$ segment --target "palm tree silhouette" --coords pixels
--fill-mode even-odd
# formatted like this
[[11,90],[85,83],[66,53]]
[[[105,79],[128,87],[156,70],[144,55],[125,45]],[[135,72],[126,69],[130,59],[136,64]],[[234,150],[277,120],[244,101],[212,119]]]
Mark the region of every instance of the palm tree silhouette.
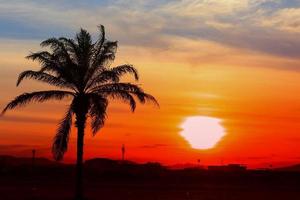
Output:
[[18,96],[7,105],[2,112],[3,115],[7,110],[26,105],[31,102],[43,102],[49,100],[61,100],[68,97],[72,99],[67,111],[60,123],[53,141],[52,152],[55,160],[62,160],[65,152],[67,152],[69,136],[72,124],[72,116],[75,115],[75,125],[77,129],[76,195],[76,199],[83,199],[83,156],[84,134],[87,118],[91,117],[91,127],[93,135],[103,126],[106,118],[106,110],[110,99],[119,99],[130,105],[131,111],[134,111],[136,107],[136,99],[143,104],[148,101],[158,105],[156,99],[152,96],[144,92],[138,85],[126,82],[120,82],[121,76],[128,73],[133,75],[136,81],[139,79],[137,71],[132,65],[126,64],[114,67],[109,67],[114,60],[117,47],[117,41],[110,41],[106,39],[104,26],[98,26],[100,31],[97,41],[93,42],[91,36],[86,30],[81,29],[73,40],[65,37],[47,39],[41,43],[41,47],[49,47],[51,51],[42,51],[31,54],[25,58],[40,62],[41,68],[39,71],[28,70],[21,73],[18,78],[17,82],[17,86],[21,83],[23,79],[34,79],[60,88],[60,90],[54,90],[40,91],[22,94]]

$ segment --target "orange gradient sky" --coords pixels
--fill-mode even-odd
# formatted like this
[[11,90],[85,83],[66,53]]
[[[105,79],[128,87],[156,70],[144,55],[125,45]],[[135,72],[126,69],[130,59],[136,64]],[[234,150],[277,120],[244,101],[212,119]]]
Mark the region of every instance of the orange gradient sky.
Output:
[[[40,50],[39,42],[47,37],[65,35],[72,37],[79,27],[85,27],[96,35],[95,26],[100,23],[106,26],[108,38],[119,41],[119,47],[115,64],[128,63],[134,64],[140,72],[140,82],[146,91],[156,96],[160,104],[159,109],[151,105],[139,105],[135,113],[131,114],[128,106],[116,101],[110,104],[106,126],[93,138],[88,126],[85,143],[85,158],[104,157],[119,159],[121,155],[121,145],[125,144],[127,149],[126,158],[140,162],[157,161],[169,165],[179,163],[196,163],[199,158],[204,165],[215,164],[238,163],[246,164],[251,167],[262,167],[300,163],[300,53],[300,29],[290,24],[300,11],[298,2],[266,0],[264,4],[252,0],[234,1],[212,1],[210,5],[203,1],[163,1],[155,0],[148,4],[130,0],[126,6],[126,11],[122,9],[123,3],[116,1],[116,3],[92,1],[87,6],[75,1],[75,7],[64,5],[65,12],[59,12],[57,2],[44,4],[31,1],[4,3],[0,7],[0,24],[8,26],[4,31],[0,31],[0,108],[4,107],[6,103],[21,92],[46,89],[46,85],[27,80],[17,89],[15,84],[18,73],[26,69],[38,69],[38,65],[23,58],[31,51]],[[51,157],[51,144],[59,119],[63,116],[68,100],[61,102],[49,102],[42,104],[34,104],[8,113],[0,119],[0,154],[24,155],[29,156],[32,148],[36,148],[39,156]],[[192,149],[188,142],[180,135],[182,122],[189,116],[206,116],[220,119],[226,134],[211,150],[200,150]],[[64,160],[68,162],[75,160],[75,128],[73,127],[69,149]],[[116,13],[110,18],[104,18],[111,12]],[[80,19],[82,15],[86,16],[86,21]],[[23,25],[28,20],[28,26]],[[41,16],[37,20],[34,16]],[[66,26],[65,31],[60,28]]]

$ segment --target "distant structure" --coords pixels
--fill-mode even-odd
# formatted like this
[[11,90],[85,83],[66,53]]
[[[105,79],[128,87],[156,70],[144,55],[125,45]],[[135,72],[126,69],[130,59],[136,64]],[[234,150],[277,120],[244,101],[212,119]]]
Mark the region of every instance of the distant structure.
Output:
[[34,148],[32,151],[32,166],[36,165],[35,164],[35,160],[36,150]]
[[126,151],[125,146],[123,143],[121,150],[122,154],[122,161],[126,160],[125,159],[125,155]]
[[199,159],[197,159],[198,164],[200,164],[201,160]]
[[269,168],[272,169],[273,167],[272,163],[271,165],[270,163]]
[[233,172],[239,172],[246,171],[247,169],[247,167],[243,165],[239,164],[228,164],[228,165],[212,166],[208,166],[208,170],[213,171],[218,171]]

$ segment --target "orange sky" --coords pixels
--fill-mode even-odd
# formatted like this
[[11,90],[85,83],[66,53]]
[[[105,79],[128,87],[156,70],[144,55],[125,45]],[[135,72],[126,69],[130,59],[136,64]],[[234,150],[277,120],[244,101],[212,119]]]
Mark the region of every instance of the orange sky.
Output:
[[[211,164],[241,163],[254,167],[265,167],[271,165],[286,165],[300,162],[300,76],[297,68],[300,64],[300,59],[292,55],[285,55],[272,50],[257,49],[251,46],[235,45],[205,37],[194,38],[181,35],[167,36],[161,33],[152,45],[141,45],[127,40],[120,36],[118,53],[115,64],[126,63],[133,63],[139,71],[141,78],[140,82],[146,91],[156,96],[160,104],[160,109],[150,105],[139,105],[135,113],[130,113],[130,109],[119,102],[110,103],[106,126],[93,138],[88,127],[85,142],[85,158],[104,157],[119,159],[121,155],[120,149],[122,144],[126,144],[127,151],[126,155],[127,159],[143,162],[150,161],[158,161],[165,164],[188,163],[197,163],[197,159],[201,159],[201,163],[206,165]],[[39,156],[51,156],[51,142],[55,132],[57,123],[62,116],[68,101],[30,105],[24,108],[8,112],[6,116],[0,120],[0,154],[25,155],[30,155],[32,148],[36,148]],[[0,37],[0,58],[0,89],[1,93],[0,104],[2,109],[8,101],[21,92],[47,88],[47,86],[30,81],[25,81],[21,87],[16,88],[15,83],[18,73],[26,69],[37,69],[37,64],[23,59],[29,52],[39,50],[38,44],[43,39]],[[192,149],[185,139],[180,136],[180,125],[188,116],[209,116],[221,119],[226,134],[214,148],[209,150],[198,150]],[[287,29],[282,22],[283,29],[279,30],[274,30],[270,27],[275,17],[282,19],[287,18],[282,10],[271,18],[264,18],[263,24],[273,35],[278,35],[284,39],[291,41],[299,32]],[[69,151],[66,155],[65,161],[73,161],[75,157],[75,128],[73,128]],[[112,39],[118,39],[117,30],[113,20],[111,25],[107,26],[108,35],[112,35]],[[219,29],[229,32],[224,24],[213,22],[207,17],[206,22]],[[136,37],[138,41],[146,41],[147,30],[142,29]],[[233,30],[245,35],[245,41],[249,36],[236,27]],[[174,13],[178,7],[169,5]],[[168,46],[159,46],[168,41]],[[262,40],[263,36],[257,42],[257,47]],[[187,16],[194,20],[194,16]]]

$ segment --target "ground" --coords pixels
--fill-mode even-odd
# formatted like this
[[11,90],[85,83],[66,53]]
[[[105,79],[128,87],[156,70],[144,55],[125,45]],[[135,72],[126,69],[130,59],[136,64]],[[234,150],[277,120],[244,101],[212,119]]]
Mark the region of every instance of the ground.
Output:
[[[171,178],[168,177],[156,179],[142,179],[136,178],[130,179],[110,179],[105,176],[102,180],[88,179],[85,180],[85,193],[88,200],[96,200],[100,199],[113,200],[180,200],[270,200],[297,199],[300,195],[300,182],[294,180],[291,182],[285,180],[267,177],[259,178],[233,179],[226,176],[221,178],[211,177],[211,180],[207,177],[198,180],[186,178],[175,177]],[[54,200],[71,200],[73,196],[74,183],[71,176],[66,178],[62,174],[54,178],[40,177],[33,180],[28,177],[2,177],[0,181],[0,189],[1,199],[6,200]]]

